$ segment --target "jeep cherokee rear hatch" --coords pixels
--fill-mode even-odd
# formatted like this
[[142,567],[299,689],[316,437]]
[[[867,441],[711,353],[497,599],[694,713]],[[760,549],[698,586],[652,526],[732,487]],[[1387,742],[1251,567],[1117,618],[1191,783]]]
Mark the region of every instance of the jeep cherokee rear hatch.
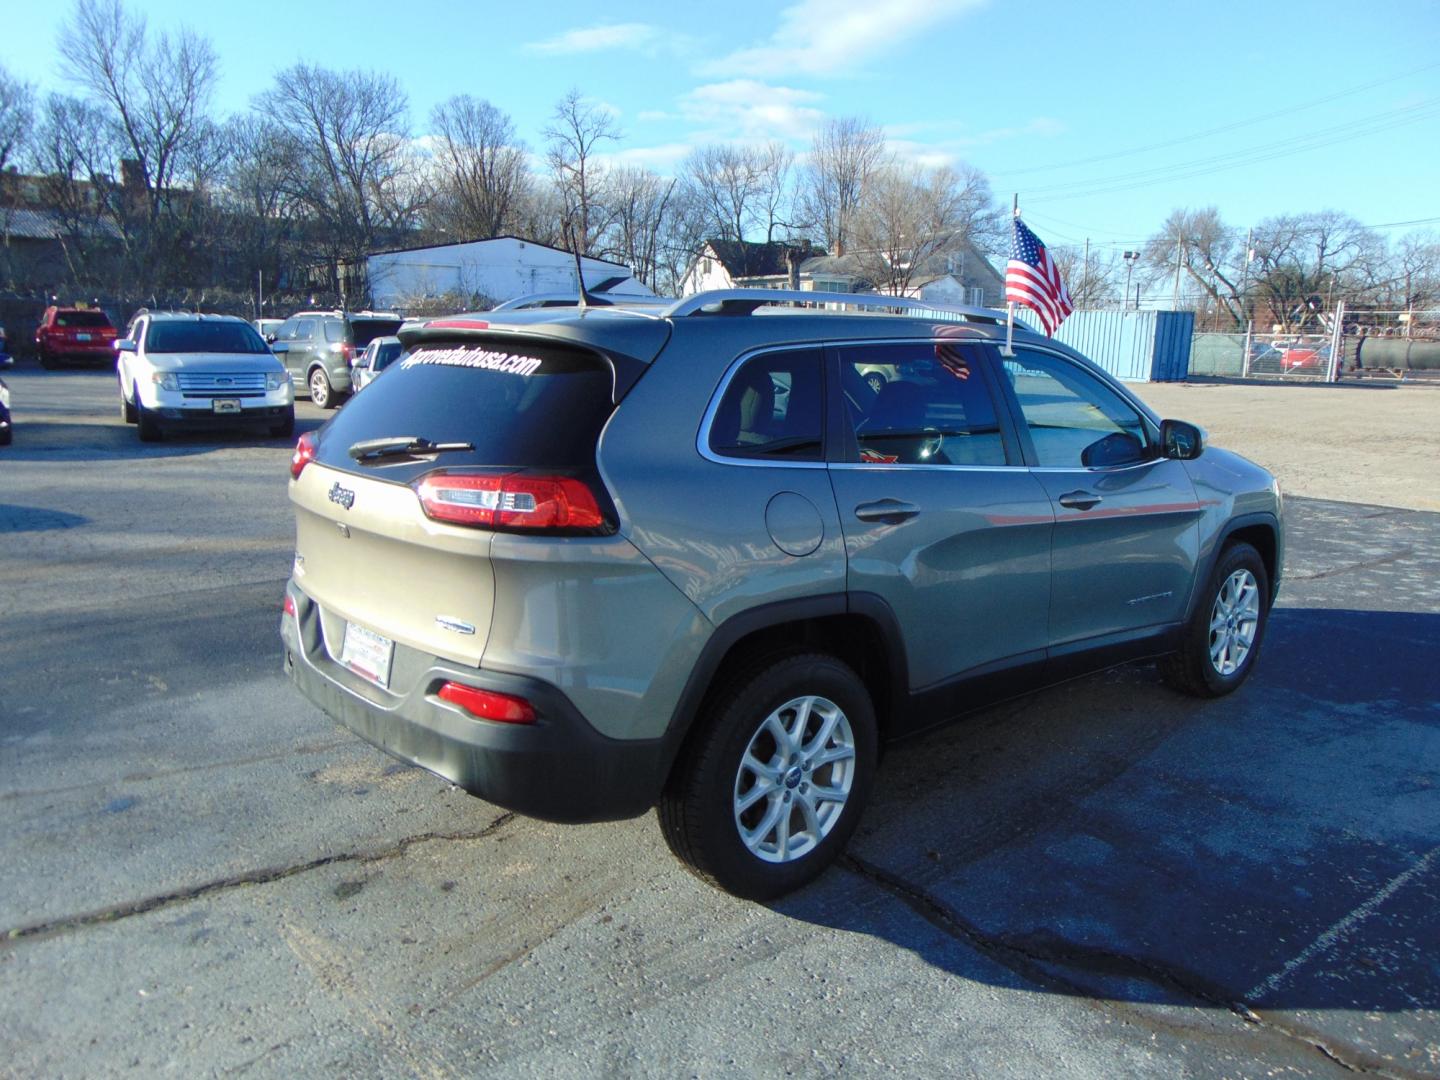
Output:
[[320,606],[326,648],[332,657],[384,686],[389,675],[368,669],[385,659],[389,640],[449,660],[478,665],[487,644],[496,585],[490,554],[496,533],[519,534],[541,541],[612,534],[617,516],[596,469],[596,443],[623,387],[645,366],[639,361],[537,333],[446,333],[433,331],[408,337],[412,350],[388,369],[382,389],[355,397],[322,429],[301,439],[292,468],[297,521],[296,584]]

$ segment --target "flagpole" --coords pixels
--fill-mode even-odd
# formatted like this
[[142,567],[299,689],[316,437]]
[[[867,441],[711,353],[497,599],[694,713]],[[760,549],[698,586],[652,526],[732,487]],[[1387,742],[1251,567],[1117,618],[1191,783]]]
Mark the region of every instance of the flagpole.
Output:
[[[1001,352],[1002,357],[1010,358],[1014,356],[1013,345],[1013,338],[1015,303],[1007,298],[1007,334],[1005,346]],[[1013,195],[1012,208],[1012,246],[1013,244],[1013,221],[1019,217],[1018,202],[1018,192]]]

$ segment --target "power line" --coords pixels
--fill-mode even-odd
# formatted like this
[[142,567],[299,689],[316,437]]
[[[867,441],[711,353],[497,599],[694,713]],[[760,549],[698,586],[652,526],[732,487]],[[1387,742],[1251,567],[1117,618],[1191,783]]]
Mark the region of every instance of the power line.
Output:
[[992,176],[1005,177],[1020,176],[1042,171],[1052,171],[1116,159],[1183,144],[1299,112],[1357,93],[1406,78],[1440,66],[1440,62],[1435,62],[1395,75],[1336,92],[1292,107],[1244,119],[1189,135],[1146,145],[1057,164],[994,172]]

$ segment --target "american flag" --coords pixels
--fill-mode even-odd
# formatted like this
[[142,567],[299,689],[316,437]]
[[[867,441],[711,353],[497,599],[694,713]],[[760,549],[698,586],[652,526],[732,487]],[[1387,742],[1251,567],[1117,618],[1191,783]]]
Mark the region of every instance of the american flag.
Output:
[[1037,313],[1047,335],[1052,335],[1067,316],[1074,310],[1058,270],[1043,243],[1022,221],[1016,218],[1011,252],[1006,271],[1006,301],[1026,305]]

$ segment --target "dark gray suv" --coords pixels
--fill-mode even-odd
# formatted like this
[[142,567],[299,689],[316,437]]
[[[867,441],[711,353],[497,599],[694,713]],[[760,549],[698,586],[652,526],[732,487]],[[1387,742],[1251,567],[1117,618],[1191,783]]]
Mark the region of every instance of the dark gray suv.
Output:
[[267,340],[284,364],[295,385],[297,395],[307,395],[316,406],[325,409],[335,408],[353,389],[351,364],[373,339],[394,334],[404,321],[397,314],[376,312],[308,311],[298,313],[285,320]]
[[1206,443],[1196,426],[1155,417],[1131,392],[1066,346],[1020,329],[1007,356],[1002,314],[970,308],[922,315],[822,312],[799,304],[914,306],[888,298],[738,290],[690,297],[656,313],[603,309],[504,313],[436,320],[400,334],[409,352],[387,372],[385,393],[363,394],[297,446],[291,469],[298,542],[281,625],[285,666],[305,696],[364,738],[499,805],[547,819],[578,822],[638,815],[655,805],[670,848],[702,877],[742,896],[774,897],[815,877],[854,831],[875,775],[880,745],[1038,686],[1129,660],[1156,658],[1167,681],[1196,696],[1228,694],[1254,669],[1280,575],[1283,538],[1279,487],[1264,469]]

